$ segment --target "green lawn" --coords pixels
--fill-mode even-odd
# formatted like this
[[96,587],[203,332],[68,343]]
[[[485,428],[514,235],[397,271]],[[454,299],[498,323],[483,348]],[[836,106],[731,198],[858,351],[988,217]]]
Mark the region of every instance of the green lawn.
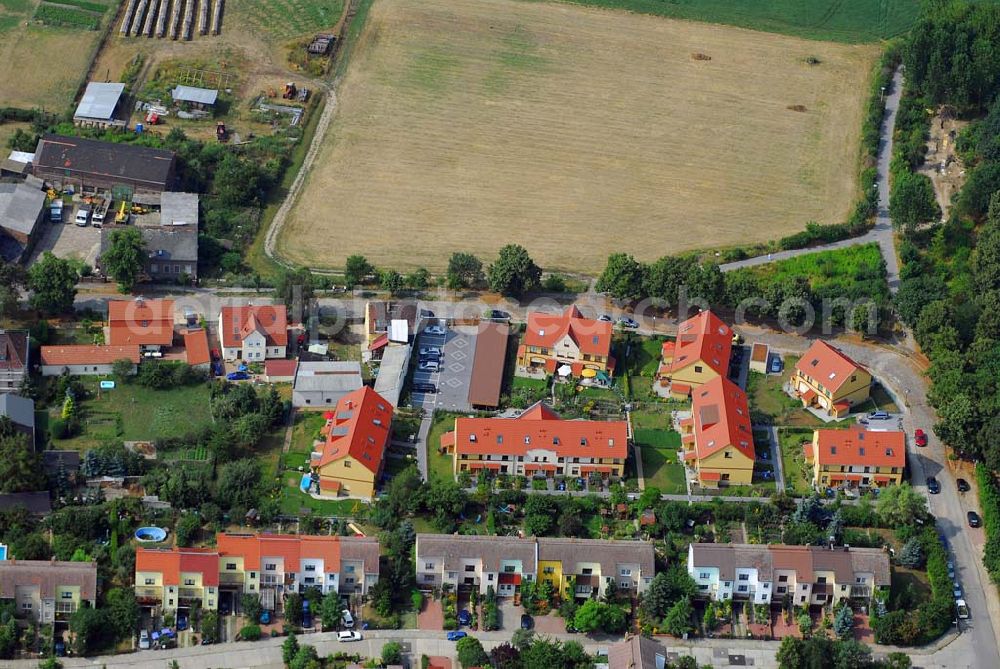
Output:
[[[115,389],[99,391],[99,377],[85,377],[83,382],[92,396],[80,403],[82,416],[82,433],[71,439],[53,440],[54,447],[81,450],[94,447],[107,440],[152,440],[169,437],[183,437],[211,423],[208,383],[162,390],[153,390],[133,383],[119,384]],[[50,409],[50,418],[59,416],[61,407],[56,405]]]
[[812,436],[812,430],[784,428],[778,430],[783,472],[785,478],[786,486],[791,486],[794,495],[809,495],[812,491],[810,471],[806,465],[801,445],[805,442],[810,440]]
[[[755,372],[749,373],[747,392],[751,410],[769,416],[773,424],[780,426],[805,427],[825,427],[832,428],[849,426],[854,423],[854,419],[849,417],[839,421],[825,422],[802,407],[801,401],[793,398],[784,392],[783,385],[789,381],[799,357],[787,356],[784,360],[785,366],[781,375],[769,374],[765,375]],[[864,409],[867,405],[860,405],[860,409]]]
[[436,411],[433,420],[428,436],[427,445],[428,476],[429,480],[438,479],[448,479],[453,478],[453,457],[449,454],[439,454],[440,440],[443,434],[454,429],[455,418],[462,414],[440,411]]
[[627,10],[675,18],[725,24],[756,30],[785,34],[810,39],[851,43],[877,41],[902,34],[914,24],[919,16],[920,0],[764,0],[607,0],[566,0],[571,3]]
[[671,420],[670,413],[668,409],[658,411],[643,410],[641,411],[633,411],[631,414],[633,429],[637,431],[641,429],[671,430]]
[[291,442],[289,448],[289,454],[301,455],[307,457],[313,450],[314,441],[318,438],[320,429],[325,425],[326,421],[324,416],[325,412],[307,411],[297,411],[295,415]]
[[679,458],[680,435],[672,430],[636,429],[634,435],[636,444],[641,454],[644,480],[647,487],[655,487],[668,494],[681,494],[686,492],[684,467]]
[[367,506],[364,502],[349,499],[339,500],[317,500],[302,492],[299,488],[302,475],[296,472],[289,472],[284,475],[283,485],[281,489],[280,509],[282,514],[293,516],[304,515],[308,513],[324,516],[355,516],[363,511]]

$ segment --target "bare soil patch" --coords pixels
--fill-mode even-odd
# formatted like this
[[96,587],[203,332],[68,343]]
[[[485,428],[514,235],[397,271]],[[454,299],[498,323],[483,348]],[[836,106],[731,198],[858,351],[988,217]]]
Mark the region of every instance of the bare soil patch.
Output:
[[[801,229],[807,221],[843,222],[856,193],[856,155],[863,104],[876,47],[830,44],[721,26],[669,20],[576,6],[503,0],[376,0],[339,93],[339,109],[305,188],[278,240],[278,253],[290,261],[318,268],[340,268],[348,254],[361,253],[383,267],[443,269],[452,250],[469,250],[490,258],[505,242],[521,242],[546,268],[597,273],[610,251],[625,250],[644,260],[683,250],[766,240]],[[810,55],[822,64],[808,65]]]

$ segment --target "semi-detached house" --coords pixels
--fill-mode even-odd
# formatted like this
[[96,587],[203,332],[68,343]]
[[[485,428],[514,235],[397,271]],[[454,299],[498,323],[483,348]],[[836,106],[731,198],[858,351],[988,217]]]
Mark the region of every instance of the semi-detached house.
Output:
[[661,363],[657,372],[657,391],[678,399],[687,399],[693,391],[714,378],[727,376],[732,350],[733,330],[711,311],[706,310],[680,324],[675,341],[664,341],[661,350]]
[[680,421],[683,451],[683,459],[696,470],[699,484],[705,487],[716,488],[731,485],[750,485],[752,481],[755,456],[748,402],[744,391],[723,376],[717,376],[695,390],[692,396],[692,416]]
[[604,479],[621,478],[628,454],[628,427],[625,421],[564,420],[552,409],[539,401],[516,418],[457,418],[454,430],[442,435],[441,448],[453,454],[453,473],[486,471],[490,473],[551,478],[557,476],[598,476]]
[[862,427],[852,427],[847,429],[829,429],[815,430],[812,441],[803,445],[804,456],[807,464],[813,466],[812,483],[818,490],[830,487],[858,488],[881,487],[901,484],[906,464],[905,434],[900,431],[885,431],[867,430]]
[[888,553],[880,549],[781,545],[721,544],[692,543],[689,547],[687,563],[688,572],[697,584],[699,596],[715,600],[737,599],[759,604],[781,604],[788,598],[793,606],[822,606],[831,605],[843,599],[870,599],[877,590],[890,587],[891,575]]
[[816,340],[797,362],[790,383],[792,390],[806,408],[813,407],[834,418],[841,418],[847,415],[853,407],[869,400],[873,378],[868,371],[837,348],[821,340]]
[[654,577],[654,556],[652,543],[647,542],[570,539],[502,537],[418,534],[416,544],[416,579],[418,587],[429,589],[448,585],[457,589],[468,590],[475,589],[484,595],[491,586],[499,597],[511,597],[520,591],[522,583],[548,581],[553,587],[553,591],[575,599],[602,596],[613,581],[619,592],[639,594],[644,592]]

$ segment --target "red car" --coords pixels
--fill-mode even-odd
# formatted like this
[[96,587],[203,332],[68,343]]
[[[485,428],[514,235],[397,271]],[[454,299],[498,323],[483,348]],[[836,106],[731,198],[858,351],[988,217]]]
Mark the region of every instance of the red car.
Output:
[[919,447],[923,447],[927,446],[928,442],[928,436],[923,430],[919,428],[915,430],[914,436],[915,444]]
[[211,349],[210,354],[210,356],[213,361],[217,361],[221,359],[221,355],[218,349]]

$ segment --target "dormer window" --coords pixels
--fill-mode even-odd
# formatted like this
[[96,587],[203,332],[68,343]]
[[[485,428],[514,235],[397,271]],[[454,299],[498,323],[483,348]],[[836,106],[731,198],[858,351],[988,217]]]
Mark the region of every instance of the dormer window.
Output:
[[580,445],[582,446],[586,446],[587,444],[587,438],[585,437],[581,437],[580,441]]
[[497,435],[497,440],[496,438],[497,444],[503,444],[503,435]]
[[469,435],[469,441],[474,443],[477,442],[477,437],[474,433]]
[[524,440],[524,444],[526,445],[530,445],[531,441],[530,435],[525,435]]

